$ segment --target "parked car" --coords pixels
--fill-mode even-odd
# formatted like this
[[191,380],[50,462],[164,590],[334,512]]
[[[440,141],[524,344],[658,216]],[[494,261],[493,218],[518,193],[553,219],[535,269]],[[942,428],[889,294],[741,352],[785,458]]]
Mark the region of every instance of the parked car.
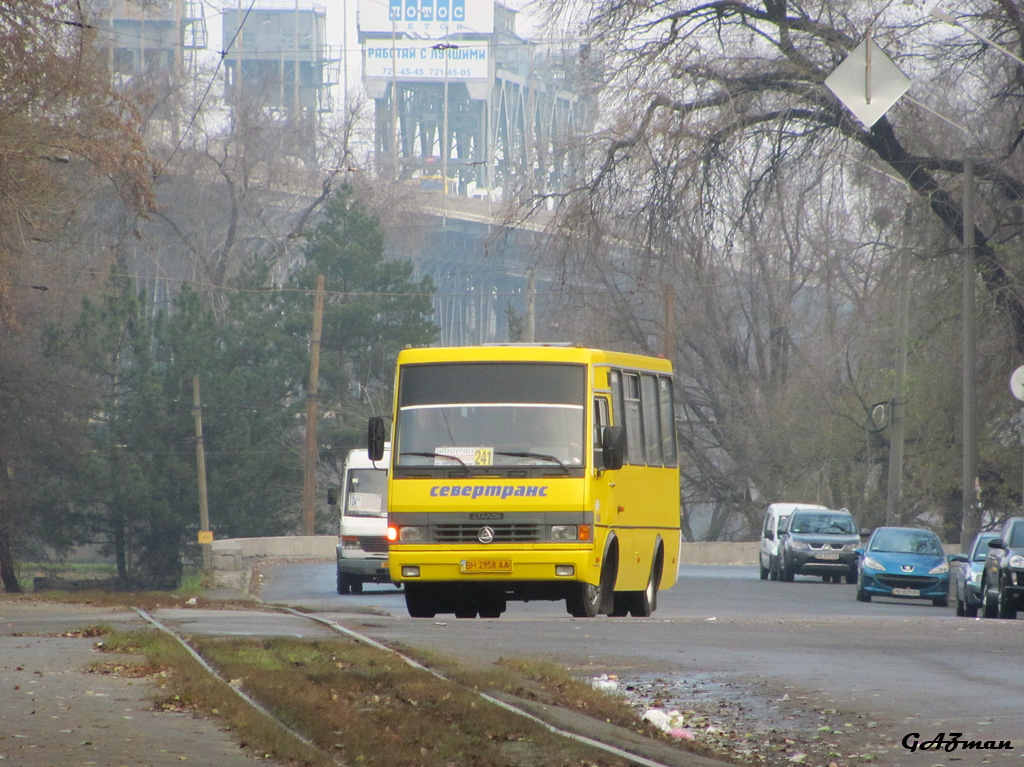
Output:
[[902,527],[879,527],[872,534],[866,546],[859,552],[857,590],[857,601],[870,602],[873,596],[905,599],[930,599],[935,606],[948,606],[949,562],[936,533],[926,529]]
[[949,559],[952,567],[950,574],[952,596],[956,609],[956,615],[963,617],[977,617],[979,609],[982,605],[982,597],[981,586],[985,560],[989,550],[988,541],[999,536],[997,532],[991,531],[977,534],[967,554],[955,554]]
[[1024,517],[1011,517],[1002,526],[997,537],[988,542],[989,550],[984,565],[981,590],[983,597],[983,615],[987,618],[997,618],[1015,619],[1018,611],[1024,604]]
[[795,575],[806,575],[819,576],[826,582],[839,583],[844,576],[848,583],[856,583],[857,549],[861,542],[854,519],[848,510],[797,509],[790,515],[780,536],[779,545],[779,568],[781,580],[792,582]]
[[759,575],[761,580],[779,580],[779,551],[780,533],[784,530],[789,517],[796,509],[823,510],[828,508],[819,504],[786,502],[770,504],[765,513],[759,547]]

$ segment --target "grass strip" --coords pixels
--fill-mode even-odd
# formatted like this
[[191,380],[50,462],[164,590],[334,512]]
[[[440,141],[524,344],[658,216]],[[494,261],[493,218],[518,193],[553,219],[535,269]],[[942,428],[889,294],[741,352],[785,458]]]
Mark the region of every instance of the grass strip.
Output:
[[137,631],[113,633],[103,643],[103,650],[121,653],[140,654],[146,658],[151,674],[158,680],[154,706],[162,710],[191,711],[222,720],[233,733],[241,746],[256,756],[290,765],[302,765],[306,767],[337,767],[338,761],[301,742],[276,721],[249,705],[222,681],[206,672],[173,637],[155,630],[145,629]]
[[[538,723],[516,716],[479,698],[471,689],[407,665],[401,658],[346,638],[337,640],[196,638],[192,645],[229,683],[257,701],[286,727],[275,726],[215,678],[210,676],[171,636],[152,630],[111,634],[104,643],[104,649],[145,655],[153,674],[160,674],[157,706],[194,711],[223,719],[243,746],[255,754],[288,764],[315,767],[340,764],[370,767],[563,767],[624,767],[630,762],[555,735]],[[311,748],[289,734],[288,728],[303,735],[321,750]]]

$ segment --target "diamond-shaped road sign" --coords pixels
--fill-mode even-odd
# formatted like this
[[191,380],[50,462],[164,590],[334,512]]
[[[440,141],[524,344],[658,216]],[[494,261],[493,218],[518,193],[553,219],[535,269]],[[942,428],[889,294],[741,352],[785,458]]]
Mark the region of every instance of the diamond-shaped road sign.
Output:
[[884,114],[909,88],[910,80],[884,52],[868,37],[824,80],[825,84],[869,130]]

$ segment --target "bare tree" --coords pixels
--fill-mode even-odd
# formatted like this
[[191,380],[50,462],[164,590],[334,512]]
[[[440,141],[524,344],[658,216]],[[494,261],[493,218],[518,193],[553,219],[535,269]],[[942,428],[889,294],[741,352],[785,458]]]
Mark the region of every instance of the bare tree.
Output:
[[[601,90],[603,111],[582,184],[560,200],[558,258],[582,305],[621,310],[601,330],[618,329],[617,343],[654,351],[665,335],[658,296],[667,284],[680,299],[673,353],[680,375],[689,486],[722,515],[711,520],[709,535],[727,531],[729,510],[753,511],[760,502],[791,494],[803,499],[878,509],[885,436],[865,426],[867,410],[891,393],[891,325],[886,320],[894,299],[893,259],[901,233],[884,208],[903,210],[910,189],[946,236],[918,267],[939,279],[931,284],[948,305],[957,279],[955,258],[934,259],[956,253],[963,225],[960,185],[964,154],[961,132],[948,130],[950,120],[999,152],[978,162],[983,207],[976,233],[979,276],[997,313],[986,329],[993,337],[1012,338],[1018,357],[1024,349],[1024,298],[1017,218],[1021,188],[1018,162],[1020,73],[1008,59],[984,57],[982,46],[936,29],[921,7],[900,3],[876,7],[854,2],[642,2],[551,3],[556,21],[585,15],[584,40],[606,65]],[[824,85],[824,80],[869,31],[929,94],[897,105],[869,130],[859,123]],[[1023,45],[1017,3],[973,3],[983,30],[1018,51]],[[971,91],[971,102],[953,97],[959,76],[991,92]]]
[[38,439],[46,428],[65,435],[69,450],[74,436],[62,431],[64,411],[74,399],[53,388],[52,372],[40,362],[33,319],[42,314],[52,321],[63,308],[67,290],[89,283],[88,272],[101,265],[74,247],[84,212],[81,200],[99,187],[135,211],[150,207],[153,167],[138,132],[139,117],[134,107],[110,90],[104,59],[93,44],[93,34],[78,2],[13,0],[0,6],[0,159],[0,337],[0,461],[0,578],[6,591],[20,591],[13,563],[16,549],[28,527],[24,503],[17,491],[41,477],[36,473],[43,448]]

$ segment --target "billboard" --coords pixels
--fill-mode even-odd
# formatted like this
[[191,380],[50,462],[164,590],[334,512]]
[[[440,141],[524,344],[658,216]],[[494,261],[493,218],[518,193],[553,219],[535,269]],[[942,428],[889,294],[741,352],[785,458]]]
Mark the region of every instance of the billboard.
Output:
[[437,39],[449,34],[460,33],[492,34],[494,30],[494,0],[359,0],[358,11],[358,26],[361,33],[407,34],[411,36]]
[[436,47],[432,41],[406,40],[394,40],[383,38],[366,40],[363,45],[363,72],[365,78],[416,80],[449,80],[453,81],[484,80],[488,78],[488,45],[484,43],[472,43],[460,42],[445,49]]

